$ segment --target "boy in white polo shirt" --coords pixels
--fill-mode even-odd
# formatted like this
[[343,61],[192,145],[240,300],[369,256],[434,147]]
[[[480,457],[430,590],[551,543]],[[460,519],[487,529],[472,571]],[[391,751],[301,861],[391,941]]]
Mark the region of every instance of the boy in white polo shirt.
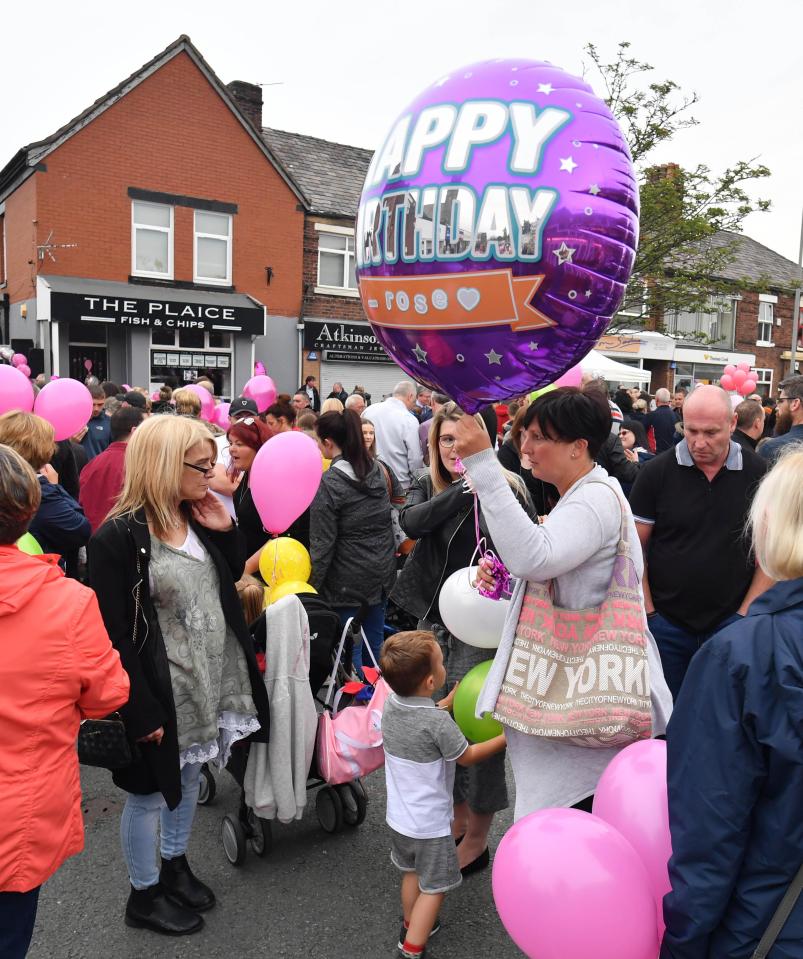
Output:
[[466,766],[480,762],[505,748],[504,734],[477,745],[470,745],[447,711],[438,708],[431,696],[446,683],[443,655],[433,633],[420,630],[394,634],[383,645],[381,660],[382,675],[393,691],[385,704],[382,722],[387,790],[387,822],[391,830],[391,860],[403,874],[401,893],[404,923],[399,942],[402,959],[424,959],[429,936],[440,927],[435,926],[445,893],[459,886],[462,880],[451,829],[455,763]]

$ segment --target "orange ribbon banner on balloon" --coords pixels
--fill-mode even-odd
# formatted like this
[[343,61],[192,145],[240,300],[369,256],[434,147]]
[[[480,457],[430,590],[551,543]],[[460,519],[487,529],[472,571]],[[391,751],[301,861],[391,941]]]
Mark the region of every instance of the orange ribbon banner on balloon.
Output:
[[551,327],[556,323],[531,305],[531,299],[544,279],[543,275],[516,278],[509,270],[493,270],[471,273],[384,277],[362,277],[359,282],[363,304],[370,321],[377,326],[406,329],[442,329],[480,327],[509,324],[514,331]]

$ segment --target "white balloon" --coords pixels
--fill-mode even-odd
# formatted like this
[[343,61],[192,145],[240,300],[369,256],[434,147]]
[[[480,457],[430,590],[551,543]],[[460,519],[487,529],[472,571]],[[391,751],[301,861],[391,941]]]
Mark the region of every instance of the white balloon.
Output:
[[478,648],[495,649],[499,646],[510,600],[504,599],[494,600],[484,596],[470,584],[476,580],[477,566],[458,570],[449,576],[440,591],[439,606],[442,621],[451,634],[467,644]]

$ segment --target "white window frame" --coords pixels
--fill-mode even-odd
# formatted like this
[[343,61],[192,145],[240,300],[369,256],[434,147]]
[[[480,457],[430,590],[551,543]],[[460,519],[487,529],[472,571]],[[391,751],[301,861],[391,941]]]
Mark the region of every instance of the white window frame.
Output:
[[[772,396],[772,387],[774,372],[774,368],[754,368],[756,376],[756,388],[755,392],[761,395]],[[761,378],[764,374],[768,374],[768,379]],[[760,388],[766,386],[766,391]]]
[[[349,257],[353,258],[356,266],[356,248],[350,251],[344,251],[344,283],[342,287],[320,284],[320,259],[321,251],[320,242],[318,242],[316,271],[316,285],[313,292],[320,294],[359,298],[359,291],[357,287],[347,286],[349,271]],[[354,228],[342,227],[327,224],[316,223],[314,228],[318,234],[326,234],[349,237],[354,241],[355,233]],[[328,253],[336,254],[341,251],[333,250],[327,250]]]
[[[131,272],[134,276],[159,278],[172,280],[174,276],[174,209],[173,205],[155,203],[139,200],[132,200],[131,207]],[[148,271],[137,269],[136,260],[136,235],[138,229],[166,233],[168,237],[168,269],[165,273]],[[137,204],[169,209],[170,222],[168,227],[162,227],[149,224],[136,224],[135,209]]]
[[[775,316],[774,312],[777,301],[777,297],[773,297],[766,295],[760,295],[757,324],[757,334],[756,345],[761,346],[770,347],[775,346],[772,337],[775,322]],[[762,310],[769,310],[769,319],[762,319]],[[770,338],[765,338],[762,334],[767,332],[767,327],[769,328]]]
[[[233,215],[207,210],[193,210],[193,282],[206,285],[232,286],[232,259],[233,237]],[[198,271],[198,241],[201,237],[220,241],[225,239],[227,244],[226,276],[224,279],[199,276]],[[202,214],[226,217],[228,221],[228,233],[225,237],[220,234],[212,234],[199,231],[197,225],[197,215]]]

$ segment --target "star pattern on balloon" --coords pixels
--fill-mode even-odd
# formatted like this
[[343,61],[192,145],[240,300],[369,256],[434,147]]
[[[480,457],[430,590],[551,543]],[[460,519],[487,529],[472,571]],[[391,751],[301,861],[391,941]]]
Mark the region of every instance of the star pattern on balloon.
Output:
[[542,83],[537,86],[537,92],[542,94],[549,95],[553,92],[553,86],[549,83]]
[[592,291],[591,289],[587,289],[585,292],[585,294],[586,298],[590,298],[592,295]]
[[572,258],[577,248],[571,248],[566,245],[565,241],[563,241],[558,249],[553,251],[554,254],[557,258],[559,266],[568,263],[574,263]]
[[419,362],[423,363],[427,362],[427,351],[422,348],[417,342],[415,347],[412,351],[416,357]]
[[578,165],[573,159],[571,155],[565,158],[560,158],[560,170],[568,172],[571,174]]
[[594,183],[588,187],[588,193],[595,196],[601,192],[598,184]]
[[501,365],[502,355],[498,353],[492,348],[489,352],[484,354],[488,361],[489,365]]
[[538,345],[537,341],[532,340],[528,345],[530,350],[534,351],[538,349]]

